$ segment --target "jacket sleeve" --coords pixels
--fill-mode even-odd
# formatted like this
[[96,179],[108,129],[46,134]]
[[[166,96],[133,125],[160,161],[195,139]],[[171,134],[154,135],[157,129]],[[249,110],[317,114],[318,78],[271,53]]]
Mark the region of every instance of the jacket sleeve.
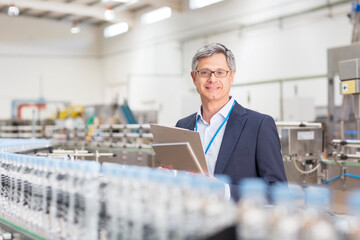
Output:
[[279,137],[275,123],[272,117],[268,116],[265,116],[259,128],[257,139],[256,154],[256,162],[259,175],[269,184],[277,182],[285,182],[287,181],[284,168],[281,151],[281,147]]

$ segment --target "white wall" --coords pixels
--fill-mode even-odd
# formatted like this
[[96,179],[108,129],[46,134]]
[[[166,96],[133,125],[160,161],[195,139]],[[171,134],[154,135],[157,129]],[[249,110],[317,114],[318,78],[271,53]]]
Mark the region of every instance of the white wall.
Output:
[[[150,25],[143,26],[138,22],[128,33],[109,39],[103,39],[101,29],[83,25],[80,34],[74,35],[69,32],[69,22],[46,21],[32,18],[0,16],[0,84],[0,118],[9,118],[11,99],[37,98],[41,95],[48,100],[59,100],[70,101],[75,104],[111,103],[118,94],[120,103],[127,99],[134,110],[150,109],[159,111],[159,122],[164,123],[175,123],[177,119],[198,110],[200,102],[189,75],[191,59],[196,50],[207,42],[222,42],[233,51],[237,60],[237,70],[235,84],[313,75],[326,74],[326,52],[327,48],[350,44],[352,26],[346,16],[350,8],[350,3],[312,13],[250,27],[249,25],[323,5],[327,0],[312,1],[308,0],[224,0],[223,2],[197,10],[188,10],[185,1],[182,13],[174,12],[170,19]],[[231,93],[242,105],[271,115],[280,120],[280,84],[274,83],[261,85],[234,87]],[[325,106],[327,102],[327,84],[326,78],[283,83],[283,98],[301,97],[312,98],[316,106]],[[337,95],[336,101],[339,105],[342,98]],[[296,84],[297,94],[293,90]]]
[[[208,7],[192,11],[185,9],[181,15],[175,12],[172,18],[152,25],[144,26],[138,25],[126,34],[109,39],[103,39],[102,49],[106,73],[105,82],[110,86],[118,84],[129,91],[122,90],[123,97],[129,99],[130,106],[136,109],[146,109],[150,107],[160,110],[159,115],[160,122],[167,123],[175,123],[179,117],[198,110],[199,101],[189,75],[191,59],[196,50],[206,43],[211,42],[220,42],[226,44],[234,53],[237,60],[237,70],[235,83],[249,83],[259,81],[326,74],[327,59],[326,50],[331,47],[346,45],[350,43],[352,27],[346,15],[350,8],[350,3],[312,13],[259,25],[259,26],[240,28],[243,26],[294,13],[313,8],[327,3],[329,1],[289,0],[278,0],[274,1],[258,0],[225,0],[225,1]],[[242,105],[272,115],[275,119],[280,119],[280,87],[278,83],[241,87],[233,87],[232,94]],[[295,97],[294,84],[298,87],[297,97],[311,97],[317,106],[327,106],[327,80],[325,78],[292,82],[283,84],[283,98]],[[154,102],[153,106],[147,105],[142,99],[145,90],[149,102]],[[168,101],[168,96],[164,92],[168,93],[181,100],[176,102]],[[162,78],[153,76],[168,74],[166,84],[161,84]],[[136,81],[131,83],[135,79],[127,76],[138,75]],[[341,97],[337,96],[337,104],[341,103]]]
[[81,30],[81,34],[75,35],[70,33],[70,26],[69,22],[46,21],[40,19],[21,17],[9,17],[4,15],[0,15],[0,30],[1,34],[0,43],[0,119],[11,118],[11,102],[15,99],[28,99],[32,100],[42,97],[47,101],[66,101],[76,104],[87,104],[103,102],[104,88],[102,81],[102,75],[101,60],[99,57],[98,29],[84,25]]

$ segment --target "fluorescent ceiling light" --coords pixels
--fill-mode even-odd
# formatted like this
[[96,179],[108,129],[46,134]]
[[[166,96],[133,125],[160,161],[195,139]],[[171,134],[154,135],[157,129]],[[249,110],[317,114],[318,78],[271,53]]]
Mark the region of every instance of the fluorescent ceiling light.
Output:
[[80,28],[75,20],[74,22],[73,20],[72,26],[70,30],[71,33],[76,34],[80,32]]
[[75,26],[70,29],[71,33],[76,34],[80,32],[80,28],[77,26]]
[[115,14],[114,10],[110,7],[109,7],[105,10],[104,15],[104,19],[110,21],[114,19],[115,18]]
[[141,17],[141,23],[144,24],[149,24],[157,22],[171,17],[171,8],[169,7],[162,7],[144,14]]
[[108,38],[113,37],[119,35],[128,31],[129,27],[127,23],[123,22],[115,24],[109,26],[105,28],[103,33],[105,38]]
[[9,8],[8,9],[8,15],[11,16],[18,16],[20,12],[19,9],[15,4],[11,4]]
[[215,4],[215,3],[223,1],[224,0],[190,0],[189,3],[190,10],[191,9],[196,9],[204,7],[210,5]]

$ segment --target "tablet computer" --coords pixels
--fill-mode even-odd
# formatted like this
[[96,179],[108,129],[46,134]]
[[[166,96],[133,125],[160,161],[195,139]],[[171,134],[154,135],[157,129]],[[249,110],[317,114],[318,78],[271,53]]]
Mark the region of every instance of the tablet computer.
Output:
[[199,133],[197,132],[181,128],[165,126],[156,124],[150,124],[150,129],[153,135],[153,142],[152,146],[158,159],[163,166],[170,166],[175,169],[182,170],[192,171],[207,174],[208,172],[205,156],[202,145]]
[[197,172],[204,174],[205,173],[197,159],[189,143],[187,142],[181,142],[177,143],[159,143],[151,144],[155,152],[157,157],[163,166],[173,169]]

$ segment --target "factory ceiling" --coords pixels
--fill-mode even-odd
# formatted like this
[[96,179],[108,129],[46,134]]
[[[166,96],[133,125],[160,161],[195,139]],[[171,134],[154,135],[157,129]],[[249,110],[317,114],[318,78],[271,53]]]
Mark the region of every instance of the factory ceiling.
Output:
[[[149,8],[157,8],[165,6],[171,7],[174,10],[181,10],[181,0],[0,0],[0,14],[8,14],[9,7],[12,4],[18,8],[21,16],[29,17],[33,17],[41,19],[49,19],[59,21],[75,21],[79,23],[86,23],[94,25],[100,25],[110,23],[127,22],[130,26],[133,24],[136,12]],[[105,19],[104,14],[105,10],[111,10],[114,14],[113,19]]]

